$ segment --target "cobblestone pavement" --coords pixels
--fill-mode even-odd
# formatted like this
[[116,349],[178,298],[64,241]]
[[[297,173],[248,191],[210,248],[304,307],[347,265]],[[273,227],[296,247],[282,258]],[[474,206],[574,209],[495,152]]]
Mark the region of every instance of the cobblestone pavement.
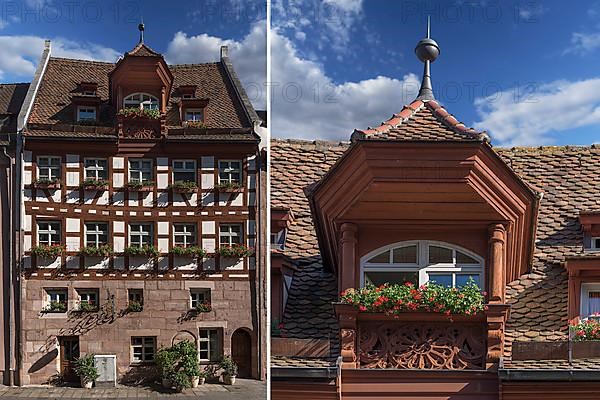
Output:
[[187,389],[182,393],[164,393],[158,388],[136,387],[124,387],[101,389],[89,389],[62,387],[39,386],[33,387],[12,387],[0,386],[0,400],[17,399],[84,399],[89,400],[94,399],[166,399],[181,400],[202,398],[213,400],[266,400],[266,383],[252,380],[237,379],[235,385],[229,386],[218,384],[204,384],[195,389]]

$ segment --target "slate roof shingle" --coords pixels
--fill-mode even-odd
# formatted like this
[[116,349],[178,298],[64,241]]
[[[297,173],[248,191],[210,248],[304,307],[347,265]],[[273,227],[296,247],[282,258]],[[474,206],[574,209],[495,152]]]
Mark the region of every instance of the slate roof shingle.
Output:
[[7,145],[9,141],[9,134],[15,134],[17,130],[17,119],[29,88],[29,83],[16,83],[12,84],[0,84],[0,145]]

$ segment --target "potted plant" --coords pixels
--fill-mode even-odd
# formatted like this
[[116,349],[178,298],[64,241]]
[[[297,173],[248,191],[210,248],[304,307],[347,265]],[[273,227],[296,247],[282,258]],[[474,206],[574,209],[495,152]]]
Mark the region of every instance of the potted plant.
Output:
[[198,363],[197,351],[195,347],[191,342],[187,342],[193,347],[189,348],[182,348],[182,369],[185,374],[189,379],[190,385],[192,388],[196,388],[199,384],[200,378],[200,369]]
[[82,301],[84,302],[80,302],[79,307],[77,311],[84,312],[94,312],[98,310],[98,307],[95,305],[86,301]]
[[148,180],[145,180],[141,181],[131,181],[126,184],[126,188],[130,191],[134,191],[143,192],[152,191],[153,188],[155,183],[152,181]]
[[131,302],[130,300],[127,309],[128,312],[141,312],[143,309],[143,304],[140,302],[133,300]]
[[117,114],[120,117],[128,119],[138,119],[136,118],[145,119],[160,119],[160,111],[155,109],[145,109],[134,107],[128,107],[119,110]]
[[60,187],[60,179],[56,178],[49,179],[47,178],[39,178],[33,182],[32,186],[36,188],[43,189],[59,189]]
[[58,301],[50,301],[50,303],[41,311],[48,313],[59,313],[66,312],[67,310],[67,306],[65,303]]
[[173,348],[167,347],[169,348],[163,348],[158,351],[155,357],[155,362],[159,371],[162,380],[161,382],[163,387],[167,389],[171,388],[173,383],[171,380],[171,378],[175,370],[176,362],[176,355],[172,349]]
[[114,251],[110,245],[102,245],[98,246],[85,246],[79,250],[79,255],[83,256],[96,257],[109,257],[113,255]]
[[91,178],[87,178],[82,182],[80,186],[85,190],[106,190],[108,187],[108,181],[101,179]]
[[226,385],[234,385],[236,376],[238,371],[238,368],[235,362],[228,356],[224,356],[220,363],[220,368],[223,370],[222,374],[223,380]]
[[131,256],[147,256],[151,258],[155,258],[159,256],[160,252],[152,245],[147,245],[139,246],[136,245],[127,247],[124,251],[126,255]]
[[191,193],[195,192],[198,188],[198,186],[196,182],[188,181],[178,181],[168,187],[175,193]]
[[65,247],[61,245],[55,244],[57,245],[41,245],[32,247],[31,254],[41,258],[54,258],[58,257],[62,254],[65,249]]
[[203,302],[199,303],[195,306],[194,310],[198,313],[207,313],[213,310],[210,302],[206,301]]
[[[198,383],[200,385],[201,385],[205,384],[207,377],[208,379],[209,374],[208,372],[204,370],[200,370],[198,378],[199,378]],[[201,368],[201,366],[198,367]]]
[[206,125],[201,121],[185,121],[185,125],[187,128],[198,129],[205,129],[206,127]]
[[238,192],[244,189],[241,183],[237,182],[224,181],[214,185],[215,189],[221,192]]
[[190,257],[195,258],[202,258],[206,256],[206,251],[198,246],[190,246],[186,247],[182,246],[175,246],[171,249],[171,253],[176,256]]
[[94,382],[99,376],[97,369],[94,364],[94,354],[88,354],[75,360],[75,371],[76,375],[80,377],[81,384],[82,388],[91,389]]
[[234,244],[230,246],[222,246],[218,248],[217,252],[221,257],[228,258],[232,258],[239,259],[248,256],[252,255],[254,253],[253,249],[249,247],[242,244]]

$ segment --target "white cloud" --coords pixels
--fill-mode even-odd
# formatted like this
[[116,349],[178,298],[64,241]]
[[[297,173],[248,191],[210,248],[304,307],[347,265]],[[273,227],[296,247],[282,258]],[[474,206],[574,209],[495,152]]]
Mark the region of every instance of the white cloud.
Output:
[[599,48],[600,46],[600,33],[589,33],[591,34],[577,33],[577,32],[572,34],[570,47],[569,47],[563,51],[563,54],[575,54],[584,55],[589,53]]
[[[45,39],[37,36],[0,36],[0,78],[8,74],[20,77],[25,77],[30,78],[34,72],[44,47]],[[80,59],[106,61],[114,62],[121,53],[116,50],[92,43],[79,43],[62,38],[57,38],[52,41],[52,56]]]
[[[315,139],[348,140],[354,128],[366,128],[368,124],[376,126],[396,112],[400,111],[403,105],[413,100],[418,92],[418,77],[411,73],[400,79],[396,79],[382,76],[357,82],[334,83],[332,79],[326,75],[321,64],[300,57],[290,40],[274,29],[271,33],[272,53],[272,79],[278,86],[273,89],[272,122],[272,136],[277,137],[287,137]],[[287,101],[284,97],[283,88],[287,88]]]
[[[266,96],[264,92],[266,77],[266,21],[259,21],[252,25],[250,32],[240,41],[225,39],[205,34],[190,36],[183,32],[177,32],[169,44],[165,56],[168,62],[172,64],[209,62],[219,60],[220,47],[226,44],[229,48],[229,54],[237,74],[245,87],[255,106],[261,108],[266,107]],[[258,87],[263,90],[262,94],[257,92]]]
[[474,101],[482,121],[474,123],[475,128],[489,130],[495,143],[503,145],[537,145],[554,142],[551,135],[576,128],[600,125],[600,78],[572,82],[568,81],[556,81],[539,87],[525,98],[515,100],[513,89],[498,93],[494,100],[480,98]]

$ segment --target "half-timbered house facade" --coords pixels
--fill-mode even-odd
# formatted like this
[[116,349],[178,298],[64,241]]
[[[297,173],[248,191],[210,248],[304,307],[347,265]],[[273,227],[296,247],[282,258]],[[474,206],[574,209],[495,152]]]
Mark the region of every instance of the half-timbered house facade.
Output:
[[73,379],[73,360],[82,354],[104,355],[118,382],[137,381],[153,377],[156,350],[185,339],[197,344],[201,364],[211,365],[227,354],[238,363],[240,376],[261,378],[265,375],[261,324],[265,323],[266,310],[262,298],[264,280],[262,252],[264,230],[260,222],[264,215],[264,159],[260,149],[259,120],[235,73],[224,46],[219,62],[184,65],[168,65],[163,56],[145,44],[142,35],[140,43],[114,63],[54,58],[47,47],[35,78],[33,99],[22,133],[22,191],[21,257],[18,264],[21,277],[20,349],[20,383],[37,385],[60,376],[63,380]]

